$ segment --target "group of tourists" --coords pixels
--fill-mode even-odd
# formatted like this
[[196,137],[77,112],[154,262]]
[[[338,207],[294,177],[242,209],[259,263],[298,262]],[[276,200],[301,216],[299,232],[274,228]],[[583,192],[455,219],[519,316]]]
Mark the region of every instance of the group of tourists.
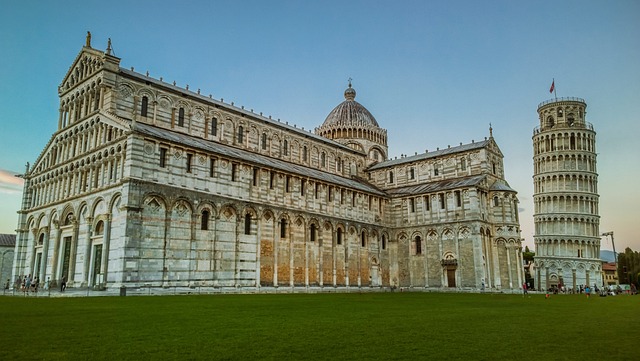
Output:
[[40,284],[40,279],[36,276],[34,277],[33,278],[31,274],[20,277],[19,275],[16,279],[14,288],[22,291],[25,296],[31,293],[37,294]]

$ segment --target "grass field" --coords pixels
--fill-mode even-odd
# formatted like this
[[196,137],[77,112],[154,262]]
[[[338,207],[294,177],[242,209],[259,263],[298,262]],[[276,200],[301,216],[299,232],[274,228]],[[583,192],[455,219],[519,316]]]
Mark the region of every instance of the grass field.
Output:
[[593,297],[589,299],[578,295],[554,296],[546,300],[542,294],[525,298],[517,295],[412,293],[365,293],[361,294],[307,294],[60,298],[0,297],[0,360],[43,359],[129,360],[202,359],[357,360],[364,359],[387,360],[629,360],[638,359],[638,340],[640,336],[640,296]]

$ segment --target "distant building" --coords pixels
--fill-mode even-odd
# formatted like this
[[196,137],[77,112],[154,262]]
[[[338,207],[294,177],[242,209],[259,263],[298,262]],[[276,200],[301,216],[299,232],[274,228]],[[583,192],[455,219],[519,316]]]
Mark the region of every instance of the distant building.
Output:
[[602,264],[602,268],[604,285],[606,286],[619,284],[617,273],[617,269],[616,264],[615,262],[607,262]]
[[11,279],[12,275],[12,271],[15,252],[14,253],[16,242],[16,234],[0,234],[0,285],[4,288],[8,279],[10,284],[14,281]]
[[33,273],[56,282],[65,277],[70,287],[125,285],[243,287],[388,287],[517,289],[524,283],[517,195],[504,178],[503,155],[492,136],[486,140],[388,160],[387,133],[368,110],[355,100],[356,94],[350,83],[342,101],[313,133],[224,101],[119,66],[121,60],[111,54],[110,45],[105,52],[92,48],[88,40],[59,86],[60,110],[58,127],[25,177],[25,198],[20,215],[15,274]]
[[534,159],[534,187],[535,259],[537,274],[536,284],[542,289],[565,286],[574,289],[582,285],[602,285],[600,251],[600,237],[599,226],[596,159],[596,134],[592,125],[586,121],[586,101],[576,98],[558,98],[539,104],[538,111],[540,125],[535,128],[533,137]]

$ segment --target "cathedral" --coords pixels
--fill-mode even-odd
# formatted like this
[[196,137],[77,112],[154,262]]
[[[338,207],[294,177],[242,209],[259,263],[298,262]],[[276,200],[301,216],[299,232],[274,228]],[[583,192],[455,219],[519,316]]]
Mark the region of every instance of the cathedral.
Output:
[[524,281],[516,191],[505,180],[502,153],[492,135],[484,140],[393,159],[388,156],[387,131],[357,99],[351,81],[344,93],[344,100],[329,112],[323,123],[312,132],[196,92],[122,67],[109,46],[103,51],[91,47],[90,35],[57,89],[60,102],[57,128],[32,166],[27,166],[19,220],[13,277],[31,274],[54,284],[65,281],[68,287],[116,288],[121,287],[214,287],[244,290],[296,289],[405,288],[428,290],[517,290]]

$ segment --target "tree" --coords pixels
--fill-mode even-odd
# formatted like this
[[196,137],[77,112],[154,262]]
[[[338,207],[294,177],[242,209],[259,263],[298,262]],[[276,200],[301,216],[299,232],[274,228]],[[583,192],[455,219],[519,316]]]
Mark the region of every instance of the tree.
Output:
[[618,280],[622,283],[630,284],[633,283],[637,285],[640,277],[640,252],[634,251],[627,247],[624,252],[618,254]]

